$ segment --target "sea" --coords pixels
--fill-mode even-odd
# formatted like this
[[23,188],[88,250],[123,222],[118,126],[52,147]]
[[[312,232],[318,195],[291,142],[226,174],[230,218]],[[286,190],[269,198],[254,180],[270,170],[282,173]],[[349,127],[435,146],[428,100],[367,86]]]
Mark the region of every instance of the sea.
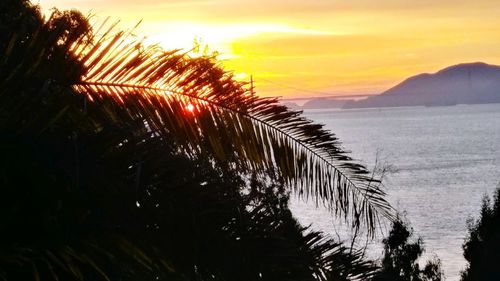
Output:
[[[310,119],[323,124],[341,140],[344,149],[350,151],[350,156],[371,169],[385,167],[384,185],[388,200],[410,223],[413,228],[415,237],[422,237],[426,251],[422,260],[438,257],[441,261],[446,280],[460,280],[460,273],[466,266],[462,246],[467,235],[467,221],[478,218],[483,196],[492,196],[500,181],[500,104],[486,104],[482,105],[463,105],[436,107],[408,107],[386,108],[352,109],[347,110],[333,109],[305,110],[304,114]],[[319,230],[334,238],[349,242],[349,228],[334,219],[327,210],[315,206],[313,202],[306,202],[293,198],[291,206],[294,213],[300,222],[314,230]],[[382,256],[381,240],[390,228],[390,224],[382,227],[375,240],[366,242],[363,246],[368,245],[367,256],[374,259]]]

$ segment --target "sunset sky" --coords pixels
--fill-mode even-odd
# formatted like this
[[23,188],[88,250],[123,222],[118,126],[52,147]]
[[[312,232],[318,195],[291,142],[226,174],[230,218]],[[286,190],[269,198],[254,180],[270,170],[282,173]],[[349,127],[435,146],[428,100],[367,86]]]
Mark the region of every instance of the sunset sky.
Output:
[[85,14],[91,12],[101,19],[109,16],[113,19],[121,19],[121,28],[130,28],[143,19],[136,33],[146,36],[149,43],[159,43],[166,48],[192,48],[195,39],[209,46],[210,50],[219,52],[226,68],[234,72],[239,79],[248,79],[252,75],[259,94],[265,96],[281,96],[285,97],[366,94],[377,94],[410,76],[422,72],[434,72],[447,66],[459,63],[480,61],[500,65],[500,6],[497,0],[308,0],[252,0],[133,0],[38,0],[44,10],[55,6],[61,9],[76,8]]

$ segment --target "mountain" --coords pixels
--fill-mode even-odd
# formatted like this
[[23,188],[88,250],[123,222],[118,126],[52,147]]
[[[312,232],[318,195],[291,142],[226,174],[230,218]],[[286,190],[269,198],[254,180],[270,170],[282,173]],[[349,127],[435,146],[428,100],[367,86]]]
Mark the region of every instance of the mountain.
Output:
[[295,110],[297,110],[301,108],[297,103],[291,102],[282,102],[280,103],[290,109]]
[[378,107],[411,106],[435,106],[465,104],[496,103],[500,103],[500,66],[491,65],[484,63],[478,62],[476,63],[468,63],[455,65],[441,70],[433,74],[424,73],[409,78],[392,88],[378,95],[362,100],[347,102],[343,108]]
[[305,103],[302,107],[304,109],[311,109],[332,108],[341,108],[345,105],[347,101],[345,100],[340,100],[324,98],[313,98]]

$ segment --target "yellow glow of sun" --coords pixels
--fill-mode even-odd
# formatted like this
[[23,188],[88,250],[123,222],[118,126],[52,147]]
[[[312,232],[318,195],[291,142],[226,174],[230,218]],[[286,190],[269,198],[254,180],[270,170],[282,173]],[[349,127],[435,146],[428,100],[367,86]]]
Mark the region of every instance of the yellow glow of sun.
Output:
[[231,44],[242,38],[246,38],[256,36],[267,33],[298,34],[331,35],[329,32],[297,28],[285,24],[265,23],[218,24],[213,24],[190,22],[152,22],[143,27],[152,35],[146,39],[146,43],[160,44],[167,49],[183,49],[188,50],[192,49],[196,41],[201,44],[201,47],[209,45],[210,51],[217,51],[221,55],[220,59],[230,59],[238,56],[232,53]]
[[[241,59],[241,55],[235,47],[235,43],[242,39],[255,38],[263,38],[267,36],[282,35],[304,35],[325,36],[338,35],[341,33],[334,33],[330,31],[326,31],[295,27],[287,24],[254,22],[255,23],[229,23],[221,24],[193,22],[153,22],[155,21],[140,25],[140,28],[147,30],[150,36],[145,39],[145,44],[158,44],[166,49],[181,49],[186,51],[193,50],[196,44],[198,44],[199,49],[191,53],[192,56],[207,54],[211,54],[217,51],[217,58],[221,61],[226,62],[230,62],[236,59]],[[243,69],[235,68],[234,79],[241,81],[245,81],[249,80],[250,76],[247,72],[241,71]],[[247,53],[245,59],[250,59]]]

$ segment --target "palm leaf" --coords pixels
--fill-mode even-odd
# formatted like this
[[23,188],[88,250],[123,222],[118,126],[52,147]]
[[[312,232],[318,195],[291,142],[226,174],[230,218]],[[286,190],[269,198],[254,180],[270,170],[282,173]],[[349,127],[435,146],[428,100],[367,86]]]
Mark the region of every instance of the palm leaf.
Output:
[[[72,50],[86,67],[85,76],[73,86],[77,92],[85,95],[90,101],[102,102],[102,106],[108,106],[102,100],[111,98],[116,106],[125,108],[130,119],[142,118],[153,133],[174,135],[185,150],[192,153],[202,152],[202,141],[208,139],[208,147],[221,161],[230,157],[243,167],[257,171],[277,170],[286,180],[288,185],[300,196],[306,199],[312,196],[329,208],[337,215],[351,222],[354,228],[365,224],[372,233],[380,216],[392,218],[392,210],[385,198],[385,193],[380,187],[380,182],[372,177],[365,167],[356,163],[341,149],[339,141],[331,132],[303,117],[299,111],[292,111],[279,104],[277,99],[255,97],[246,87],[245,83],[235,81],[230,73],[225,72],[211,57],[193,58],[178,51],[165,52],[157,46],[145,47],[138,41],[131,40],[126,32],[113,33],[109,30],[92,44],[74,44]],[[113,118],[113,109],[109,108],[109,118]]]

